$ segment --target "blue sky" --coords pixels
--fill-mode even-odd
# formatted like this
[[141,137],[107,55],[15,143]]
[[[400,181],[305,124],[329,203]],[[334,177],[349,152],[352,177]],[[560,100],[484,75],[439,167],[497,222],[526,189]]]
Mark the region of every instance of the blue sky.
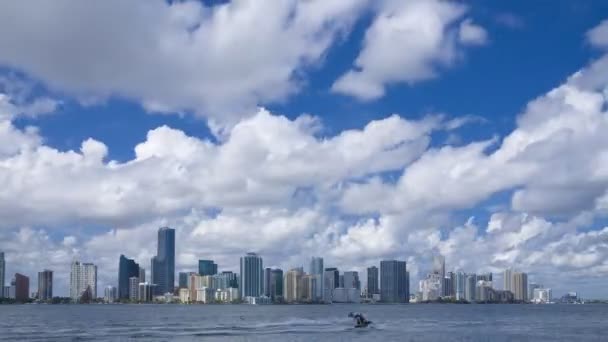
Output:
[[[427,271],[432,254],[445,254],[449,269],[498,272],[508,266],[518,266],[558,292],[579,290],[593,297],[606,297],[608,246],[608,175],[605,171],[607,142],[599,132],[606,126],[606,59],[608,4],[604,1],[383,1],[254,3],[250,2],[138,1],[128,4],[113,0],[87,9],[74,0],[36,6],[7,0],[0,9],[0,114],[0,141],[7,149],[0,148],[0,213],[8,217],[0,226],[0,249],[7,253],[9,271],[33,274],[44,267],[53,267],[63,280],[71,258],[92,259],[100,265],[100,287],[115,282],[118,255],[123,252],[145,264],[154,251],[155,229],[162,223],[178,228],[178,267],[186,271],[199,258],[214,258],[227,269],[234,268],[240,254],[253,249],[267,255],[266,263],[288,269],[305,263],[311,255],[321,255],[340,268],[361,270],[383,258],[405,258],[413,274],[412,290]],[[280,231],[263,242],[249,243],[237,237],[251,233],[262,237]],[[457,249],[458,244],[471,245],[466,251]],[[143,238],[129,245],[135,235]]]

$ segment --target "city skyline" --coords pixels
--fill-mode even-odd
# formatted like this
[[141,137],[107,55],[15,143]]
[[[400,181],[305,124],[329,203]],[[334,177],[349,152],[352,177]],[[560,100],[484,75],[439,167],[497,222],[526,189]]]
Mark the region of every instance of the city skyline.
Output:
[[[364,283],[366,268],[383,260],[406,260],[412,284],[427,279],[434,255],[444,255],[447,269],[495,274],[500,283],[503,270],[513,266],[559,294],[573,289],[589,297],[608,298],[608,152],[608,43],[608,2],[604,0],[554,0],[550,6],[537,1],[410,0],[296,1],[168,1],[162,0],[102,1],[82,7],[79,0],[64,0],[65,7],[47,1],[32,6],[26,1],[0,1],[0,250],[6,253],[5,286],[16,272],[28,276],[34,288],[38,272],[52,269],[56,294],[68,293],[71,260],[94,263],[98,268],[98,296],[107,285],[116,284],[120,253],[146,268],[147,283],[159,282],[158,292],[169,288],[180,272],[197,272],[197,260],[213,260],[219,268],[240,272],[240,257],[249,250],[264,257],[264,268],[309,267],[311,256],[322,256],[326,266],[357,272]],[[157,245],[158,227],[175,227],[176,249],[165,258]],[[439,272],[424,284],[439,292],[451,284]]]

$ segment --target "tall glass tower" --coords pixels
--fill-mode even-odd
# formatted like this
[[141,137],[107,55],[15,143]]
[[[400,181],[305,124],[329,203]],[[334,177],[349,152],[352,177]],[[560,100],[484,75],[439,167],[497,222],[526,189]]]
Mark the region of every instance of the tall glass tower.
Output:
[[52,299],[53,295],[53,271],[49,270],[45,270],[38,273],[38,298],[45,301],[46,300]]
[[199,274],[199,275],[203,276],[210,275],[216,275],[218,272],[218,267],[216,263],[212,260],[199,260],[198,264]]
[[240,259],[240,278],[241,298],[249,297],[260,297],[263,293],[263,263],[262,258],[255,253],[246,253],[248,254]]
[[324,262],[322,257],[312,257],[310,264],[310,274],[315,276],[316,282],[316,289],[313,300],[318,301],[323,299],[324,279]]
[[409,302],[409,278],[406,267],[406,261],[388,260],[380,262],[380,293],[382,302],[398,303]]
[[0,298],[3,297],[3,293],[5,284],[5,263],[4,252],[0,252]]
[[151,259],[151,276],[153,284],[155,284],[155,294],[160,295],[167,293],[173,293],[175,284],[175,230],[168,227],[163,227],[158,230],[158,246],[157,255]]
[[127,258],[124,255],[120,255],[119,264],[118,287],[118,298],[123,299],[129,299],[130,286],[129,285],[129,279],[132,277],[139,277],[139,265],[132,259]]

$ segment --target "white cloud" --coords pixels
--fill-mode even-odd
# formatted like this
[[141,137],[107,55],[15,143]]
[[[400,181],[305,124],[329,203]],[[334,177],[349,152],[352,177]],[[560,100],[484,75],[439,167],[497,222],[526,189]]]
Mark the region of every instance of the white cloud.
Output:
[[459,41],[466,44],[479,44],[486,39],[485,30],[467,20],[462,25],[459,33],[453,26],[466,12],[466,7],[455,2],[436,0],[419,0],[407,1],[389,0],[382,2],[372,24],[366,31],[362,49],[354,64],[353,68],[340,77],[332,86],[332,91],[357,97],[362,100],[374,100],[384,95],[386,85],[405,82],[413,83],[435,77],[439,69],[454,63],[460,50]]
[[604,20],[597,26],[587,32],[587,39],[589,43],[595,47],[604,49],[608,47],[608,20]]
[[365,0],[346,1],[334,0],[261,2],[248,0],[238,0],[225,4],[208,7],[197,1],[180,1],[170,4],[165,0],[105,1],[85,4],[77,0],[62,0],[52,3],[29,1],[5,1],[0,4],[0,64],[25,72],[55,90],[80,97],[84,101],[112,96],[119,96],[139,101],[152,111],[193,111],[208,118],[219,127],[236,122],[258,104],[280,101],[297,90],[302,82],[301,70],[322,62],[324,54],[335,39],[346,32],[365,6]]

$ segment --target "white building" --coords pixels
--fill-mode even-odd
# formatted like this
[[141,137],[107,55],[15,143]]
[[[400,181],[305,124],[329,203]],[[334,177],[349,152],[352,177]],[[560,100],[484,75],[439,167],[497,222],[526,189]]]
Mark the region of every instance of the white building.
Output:
[[131,301],[135,301],[139,300],[139,287],[140,281],[139,277],[130,277],[129,280],[129,298]]
[[179,298],[181,303],[190,303],[190,290],[186,288],[180,288],[179,291]]
[[72,262],[70,277],[70,296],[74,301],[78,301],[84,292],[85,292],[89,287],[93,298],[97,298],[97,266],[91,263],[81,263],[76,260]]
[[118,296],[116,287],[109,285],[111,286],[107,286],[104,291],[104,302],[109,303],[114,303],[117,299]]
[[533,302],[536,303],[550,303],[552,300],[552,290],[549,288],[536,288],[535,290],[534,288],[533,298]]
[[422,301],[430,301],[437,300],[441,296],[442,286],[442,279],[440,274],[436,273],[431,273],[433,274],[428,274],[426,279],[420,280],[419,285],[419,289],[422,294]]
[[335,288],[333,291],[333,302],[338,303],[361,303],[361,294],[359,289],[355,288]]
[[202,303],[207,304],[215,302],[215,296],[216,290],[210,287],[203,287],[197,290],[197,302],[201,302]]

